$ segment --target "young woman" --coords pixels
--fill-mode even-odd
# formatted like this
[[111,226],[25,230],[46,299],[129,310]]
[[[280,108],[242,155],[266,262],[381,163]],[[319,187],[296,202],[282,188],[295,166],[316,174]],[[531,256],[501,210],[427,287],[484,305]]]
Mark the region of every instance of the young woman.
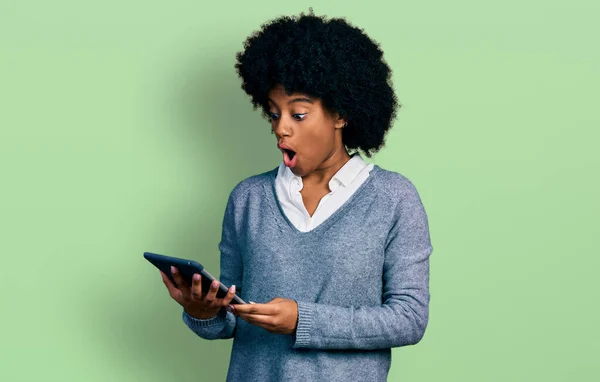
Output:
[[[229,197],[222,226],[220,282],[231,287],[225,299],[216,298],[216,285],[203,295],[199,274],[190,287],[183,282],[176,269],[172,270],[176,285],[162,275],[171,297],[183,306],[183,321],[199,336],[206,339],[234,339],[228,374],[228,381],[386,381],[391,361],[391,348],[415,344],[423,337],[428,322],[429,288],[429,257],[432,251],[426,214],[415,186],[403,175],[365,162],[360,152],[369,157],[381,148],[399,106],[390,81],[390,70],[378,45],[361,30],[340,19],[318,17],[312,14],[274,19],[247,39],[236,63],[243,89],[268,119],[277,146],[284,159],[275,169],[244,179],[234,188]],[[235,292],[243,299],[254,304],[229,305]]]

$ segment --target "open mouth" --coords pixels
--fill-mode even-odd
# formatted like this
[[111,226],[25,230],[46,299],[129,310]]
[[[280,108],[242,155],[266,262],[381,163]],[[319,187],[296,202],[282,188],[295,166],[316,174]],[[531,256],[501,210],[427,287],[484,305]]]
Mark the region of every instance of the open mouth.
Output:
[[296,153],[292,150],[286,149],[281,149],[286,153],[287,153],[288,156],[291,161],[294,157]]
[[283,156],[284,164],[288,167],[295,167],[297,163],[297,159],[296,152],[292,150],[286,148],[282,148],[281,150],[283,154]]

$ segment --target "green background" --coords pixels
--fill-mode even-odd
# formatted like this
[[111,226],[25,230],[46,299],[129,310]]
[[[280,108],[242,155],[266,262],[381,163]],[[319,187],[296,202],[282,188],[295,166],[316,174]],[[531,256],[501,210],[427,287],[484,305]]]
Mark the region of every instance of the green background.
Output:
[[599,286],[597,279],[600,196],[599,170],[600,8],[598,1],[410,1],[327,2],[239,1],[14,1],[0,0],[0,220],[2,268],[0,279],[0,381],[130,381],[225,380],[232,341],[206,341],[195,336],[181,321],[179,306],[170,299],[157,271],[141,257],[144,250],[196,259],[218,274],[221,220],[229,191],[243,178],[274,168],[282,160],[268,127],[242,90],[232,64],[246,37],[269,18],[314,9],[317,14],[346,17],[382,45],[402,107],[384,149],[372,159],[382,167],[402,173],[416,184],[428,214],[432,239],[430,320],[424,339],[415,346],[394,349],[389,381],[600,381]]

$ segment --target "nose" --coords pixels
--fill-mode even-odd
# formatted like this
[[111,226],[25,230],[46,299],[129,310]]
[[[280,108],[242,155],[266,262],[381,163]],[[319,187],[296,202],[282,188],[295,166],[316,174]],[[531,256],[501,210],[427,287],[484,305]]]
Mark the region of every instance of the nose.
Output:
[[287,123],[283,118],[280,120],[275,122],[273,127],[272,129],[278,138],[285,136],[290,136],[292,133],[292,128],[289,123]]

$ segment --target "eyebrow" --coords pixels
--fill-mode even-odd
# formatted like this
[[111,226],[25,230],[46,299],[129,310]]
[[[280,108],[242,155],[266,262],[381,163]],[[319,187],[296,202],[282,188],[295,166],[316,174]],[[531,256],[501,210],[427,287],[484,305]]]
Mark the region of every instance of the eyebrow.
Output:
[[[289,101],[288,100],[288,105],[293,103],[300,102],[306,102],[312,104],[313,104],[313,100],[310,99],[305,97],[297,97],[299,98],[295,98]],[[274,104],[276,104],[272,99],[268,98],[268,101]]]

